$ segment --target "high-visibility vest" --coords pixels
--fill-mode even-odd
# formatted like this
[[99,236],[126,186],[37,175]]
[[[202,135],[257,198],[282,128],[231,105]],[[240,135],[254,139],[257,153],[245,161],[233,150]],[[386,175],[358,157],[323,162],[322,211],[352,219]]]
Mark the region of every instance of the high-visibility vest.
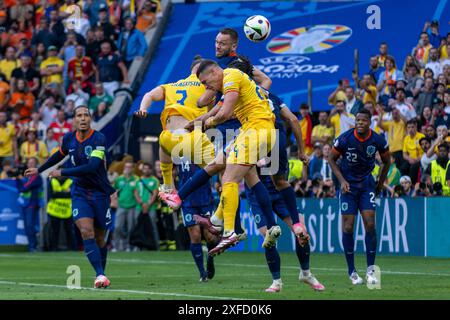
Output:
[[438,164],[436,160],[431,161],[431,179],[433,184],[439,182],[442,184],[442,189],[444,197],[445,196],[450,196],[450,189],[447,183],[446,178],[446,173],[449,168],[450,163],[450,159],[446,165],[446,169],[444,169]]
[[[47,206],[47,213],[52,216],[58,218],[63,219],[67,219],[71,217],[72,213],[72,202],[70,198],[58,198],[54,199],[50,199]],[[54,178],[50,181],[53,192],[66,192],[70,191],[70,188],[72,184],[72,180],[68,179],[61,185],[59,180]]]

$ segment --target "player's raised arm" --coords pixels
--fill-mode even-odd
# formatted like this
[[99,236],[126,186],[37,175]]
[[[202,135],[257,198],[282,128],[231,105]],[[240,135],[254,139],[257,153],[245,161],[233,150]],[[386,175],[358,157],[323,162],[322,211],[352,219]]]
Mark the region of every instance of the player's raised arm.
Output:
[[350,191],[350,186],[343,176],[343,175],[339,167],[336,163],[337,160],[341,155],[340,151],[335,147],[333,147],[333,148],[330,155],[328,159],[328,161],[333,172],[338,179],[341,185],[341,188],[344,193],[346,193]]
[[144,96],[141,102],[139,110],[135,112],[136,117],[145,118],[147,115],[147,111],[148,109],[151,105],[153,101],[161,101],[165,99],[165,94],[163,86],[159,86],[146,93]]
[[198,107],[203,107],[207,106],[209,107],[213,107],[216,99],[217,92],[214,90],[210,89],[206,89],[204,94],[198,99],[197,104]]
[[309,157],[304,153],[304,150],[302,138],[302,134],[298,119],[290,110],[288,107],[284,107],[280,109],[280,114],[283,120],[287,122],[288,123],[292,130],[297,143],[298,149],[298,158],[302,161],[307,165],[309,161]]
[[233,114],[234,107],[236,104],[238,100],[239,96],[239,92],[233,91],[229,91],[231,92],[226,93],[222,107],[219,108],[217,114],[214,116],[207,119],[205,123],[205,127],[207,128],[216,126],[216,125],[224,122],[229,119],[230,119]]
[[267,90],[269,90],[271,86],[272,82],[272,81],[267,75],[257,68],[254,67],[253,70],[253,78],[256,83],[261,87]]
[[27,177],[34,175],[39,174],[52,167],[60,162],[64,159],[67,154],[67,151],[65,147],[65,137],[64,135],[60,149],[56,152],[54,152],[46,162],[38,168],[30,168],[25,171],[24,175]]

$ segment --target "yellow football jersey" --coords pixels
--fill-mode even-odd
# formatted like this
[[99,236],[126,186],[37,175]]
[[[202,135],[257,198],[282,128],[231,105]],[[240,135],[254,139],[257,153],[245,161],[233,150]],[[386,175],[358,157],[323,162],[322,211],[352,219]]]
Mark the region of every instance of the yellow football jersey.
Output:
[[165,92],[165,106],[160,118],[164,131],[166,128],[166,121],[169,116],[178,115],[183,117],[190,121],[207,112],[207,107],[201,108],[197,107],[197,101],[205,93],[205,88],[201,83],[195,74],[191,74],[190,76],[177,82],[161,85]]
[[250,79],[248,75],[237,69],[229,68],[224,70],[222,91],[224,95],[229,92],[235,91],[239,93],[239,97],[237,103],[234,108],[234,113],[239,121],[244,129],[249,123],[261,120],[269,120],[274,121],[275,117],[270,108],[268,100],[266,96],[253,80]]

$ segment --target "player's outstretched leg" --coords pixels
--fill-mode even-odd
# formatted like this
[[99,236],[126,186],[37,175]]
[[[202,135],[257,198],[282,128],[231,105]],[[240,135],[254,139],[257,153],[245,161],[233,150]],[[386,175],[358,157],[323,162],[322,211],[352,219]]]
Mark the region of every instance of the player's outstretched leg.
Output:
[[202,244],[200,243],[191,243],[190,248],[192,255],[198,270],[200,274],[200,282],[206,282],[208,281],[208,277],[206,272],[204,268],[204,262],[203,257]]
[[313,289],[319,291],[324,291],[325,289],[324,285],[319,282],[315,276],[311,273],[309,264],[310,258],[310,247],[309,243],[303,246],[296,242],[296,252],[301,268],[299,276],[299,280],[309,285]]
[[[207,258],[207,275],[208,279],[213,279],[215,275],[215,270],[214,259],[212,256],[208,255]],[[216,245],[215,243],[209,243],[208,241],[207,245],[208,251],[212,250]]]

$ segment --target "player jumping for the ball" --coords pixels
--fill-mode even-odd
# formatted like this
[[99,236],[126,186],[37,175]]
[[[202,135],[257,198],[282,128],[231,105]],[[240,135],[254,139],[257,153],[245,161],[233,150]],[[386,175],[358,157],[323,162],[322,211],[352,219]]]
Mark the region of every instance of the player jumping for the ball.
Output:
[[[359,209],[362,217],[366,233],[365,238],[367,265],[366,282],[372,284],[378,283],[374,268],[377,243],[375,224],[375,198],[382,189],[390,166],[390,155],[388,145],[384,137],[370,129],[371,115],[368,110],[363,109],[356,114],[356,127],[347,131],[338,137],[335,141],[329,161],[331,168],[341,184],[340,204],[343,232],[342,240],[348,267],[348,272],[351,282],[355,285],[363,283],[363,279],[358,275],[354,263],[354,239],[353,235],[355,219]],[[376,184],[371,173],[375,165],[375,156],[378,151],[383,163],[378,180]],[[337,159],[342,156],[340,166],[336,164]]]

